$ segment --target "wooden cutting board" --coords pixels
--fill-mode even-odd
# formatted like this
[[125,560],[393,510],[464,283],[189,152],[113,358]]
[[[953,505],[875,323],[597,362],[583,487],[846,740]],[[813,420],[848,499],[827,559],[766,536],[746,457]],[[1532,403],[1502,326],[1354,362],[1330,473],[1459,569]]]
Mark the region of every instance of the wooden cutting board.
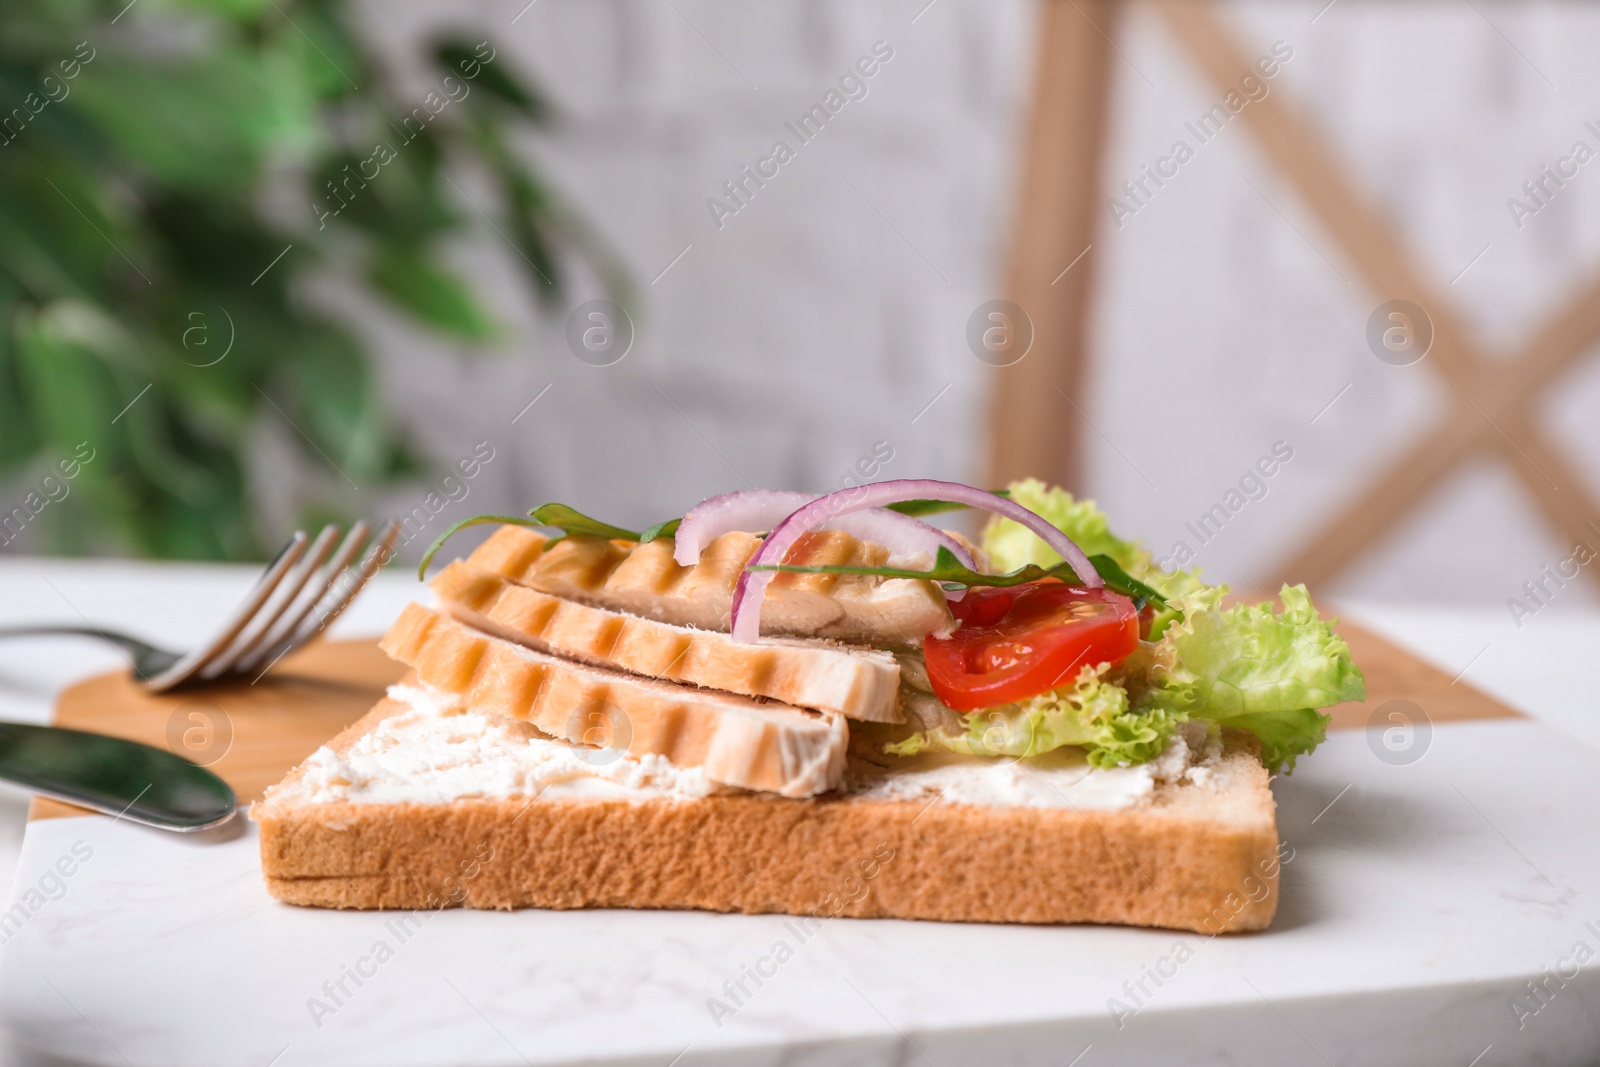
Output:
[[[101,674],[62,691],[53,717],[58,725],[130,738],[165,748],[213,769],[233,786],[241,804],[250,803],[331,737],[365,713],[406,670],[379,651],[373,639],[320,642],[285,658],[271,673],[254,684],[236,682],[167,694],[148,694],[124,670]],[[1410,700],[1432,722],[1521,716],[1518,712],[1465,682],[1458,681],[1374,633],[1348,622],[1338,625],[1367,681],[1368,700],[1336,707],[1332,712],[1333,729],[1365,728],[1381,706],[1393,700]],[[84,809],[36,798],[30,816],[35,819],[88,814]],[[1388,727],[1387,712],[1378,721]]]
[[[61,692],[53,716],[57,725],[129,738],[169,750],[208,767],[231,784],[242,806],[251,802],[325,742],[370,709],[407,669],[380,652],[374,639],[318,642],[286,657],[256,684],[241,681],[163,694],[147,693],[125,669],[96,675]],[[29,814],[32,819],[88,814],[85,809],[37,797]]]

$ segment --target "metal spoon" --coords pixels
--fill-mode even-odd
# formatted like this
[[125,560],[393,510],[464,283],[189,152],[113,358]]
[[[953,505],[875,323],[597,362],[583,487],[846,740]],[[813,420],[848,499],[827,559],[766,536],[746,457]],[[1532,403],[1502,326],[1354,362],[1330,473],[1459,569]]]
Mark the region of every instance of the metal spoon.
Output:
[[236,812],[236,797],[230,786],[214,773],[165,750],[121,738],[58,727],[0,723],[0,777],[43,795],[153,827],[180,832],[202,831],[228,821]]

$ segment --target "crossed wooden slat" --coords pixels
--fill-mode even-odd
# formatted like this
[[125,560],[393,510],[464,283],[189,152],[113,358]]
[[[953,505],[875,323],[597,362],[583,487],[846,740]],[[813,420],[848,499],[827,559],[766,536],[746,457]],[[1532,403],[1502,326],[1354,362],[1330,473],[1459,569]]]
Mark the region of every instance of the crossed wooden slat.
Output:
[[1066,405],[1076,401],[1085,366],[1095,255],[1089,251],[1102,216],[1100,169],[1114,59],[1110,41],[1123,5],[1120,0],[1045,0],[1040,12],[1034,89],[1007,280],[1007,296],[1029,313],[1034,331],[1032,350],[1015,365],[996,369],[991,397],[988,484],[999,485],[1029,475],[1067,486],[1079,486],[1082,415]]
[[[1324,584],[1388,533],[1462,464],[1481,454],[1499,454],[1564,540],[1600,547],[1600,513],[1575,470],[1543,429],[1536,405],[1543,391],[1600,340],[1600,275],[1590,279],[1558,312],[1546,320],[1509,361],[1490,361],[1395,235],[1397,229],[1359,193],[1344,169],[1313,133],[1312,122],[1289,104],[1279,86],[1265,99],[1251,102],[1238,116],[1290,185],[1377,294],[1410,299],[1428,311],[1435,335],[1426,361],[1450,387],[1449,405],[1439,424],[1404,449],[1277,570],[1274,580]],[[1175,38],[1220,93],[1232,89],[1252,64],[1205,0],[1158,0],[1155,7]],[[1082,371],[1076,350],[1059,347],[1034,352],[1047,367],[1034,371],[1074,378]],[[1070,13],[1085,18],[1075,0],[1046,0],[1046,23]],[[1060,368],[1061,356],[1072,356],[1074,375]],[[1026,245],[1026,230],[1019,225],[1018,245]],[[1588,568],[1591,578],[1600,584],[1600,568]],[[996,453],[1001,460],[1037,458]],[[1073,328],[1083,331],[1082,316]]]
[[[1295,113],[1280,89],[1239,113],[1261,147],[1378,295],[1413,299],[1428,312],[1434,326],[1434,342],[1426,360],[1451,387],[1450,406],[1439,424],[1393,459],[1367,488],[1341,508],[1321,530],[1279,567],[1275,579],[1324,583],[1376,542],[1468,459],[1483,452],[1499,452],[1550,522],[1568,542],[1596,542],[1589,524],[1600,517],[1580,478],[1541,427],[1535,405],[1543,388],[1600,340],[1600,279],[1591,280],[1532,336],[1512,361],[1488,361],[1447,302],[1418,269],[1386,217],[1359,195],[1334,156],[1317,140],[1307,116]],[[1166,0],[1157,6],[1173,34],[1217,88],[1232,88],[1251,63],[1206,4]]]

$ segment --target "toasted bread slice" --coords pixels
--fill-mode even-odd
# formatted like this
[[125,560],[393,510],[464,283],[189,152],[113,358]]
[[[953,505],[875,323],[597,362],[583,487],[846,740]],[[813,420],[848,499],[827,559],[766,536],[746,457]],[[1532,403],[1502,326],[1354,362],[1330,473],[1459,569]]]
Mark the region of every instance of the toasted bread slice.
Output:
[[[1271,793],[1252,737],[1230,732],[1204,779],[1163,781],[1134,804],[1104,811],[1088,802],[1058,807],[968,803],[939,794],[896,797],[873,785],[898,772],[852,762],[842,791],[804,801],[748,792],[693,796],[617,785],[587,791],[518,770],[516,745],[461,747],[487,781],[530,781],[527,789],[468,795],[457,789],[428,802],[364,799],[360,790],[317,786],[357,748],[383,750],[386,722],[412,709],[387,699],[271,790],[250,814],[260,824],[263,871],[271,895],[289,903],[336,908],[653,908],[986,922],[1115,923],[1221,933],[1265,928],[1277,906],[1279,852]],[[394,778],[406,789],[415,788],[410,760],[401,760]],[[1083,772],[1063,769],[1060,789],[1071,790]]]
[[552,737],[626,751],[631,755],[659,754],[681,767],[700,767],[715,782],[792,797],[812,796],[836,786],[843,771],[848,731],[842,717],[720,692],[683,686],[564,660],[477,632],[418,604],[409,604],[379,645],[389,656],[413,668],[424,684],[465,697],[473,708],[529,722]]
[[768,638],[759,644],[737,644],[725,633],[684,627],[555,597],[455,561],[430,582],[445,612],[476,629],[538,650],[632,673],[842,714],[851,719],[889,723],[904,722],[899,699],[900,667],[890,654],[799,639]]
[[[734,531],[710,542],[697,565],[682,568],[673,561],[673,542],[666,538],[643,544],[586,537],[566,537],[549,546],[546,538],[523,527],[503,526],[469,556],[470,565],[546,593],[675,624],[709,630],[728,631],[733,591],[740,573],[761,542],[755,535]],[[761,617],[763,633],[829,638],[883,647],[918,648],[924,636],[954,625],[941,590],[931,581],[854,575],[779,573],[767,589]],[[889,550],[839,531],[815,531],[804,536],[785,558],[786,564],[876,566],[886,563]]]

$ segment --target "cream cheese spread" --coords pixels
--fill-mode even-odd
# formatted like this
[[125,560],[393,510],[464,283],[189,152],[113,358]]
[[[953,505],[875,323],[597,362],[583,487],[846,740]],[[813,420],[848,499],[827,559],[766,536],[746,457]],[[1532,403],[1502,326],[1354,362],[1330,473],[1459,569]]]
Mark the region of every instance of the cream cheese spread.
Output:
[[1062,748],[1032,758],[978,757],[928,750],[914,757],[890,758],[886,766],[858,761],[850,766],[843,789],[862,799],[909,800],[984,806],[1112,810],[1136,806],[1152,799],[1158,784],[1189,782],[1205,785],[1221,756],[1221,743],[1208,738],[1204,724],[1190,723],[1176,733],[1162,754],[1148,763],[1129,767],[1099,768],[1090,766],[1080,749]]
[[[459,697],[426,687],[395,685],[388,690],[389,698],[404,707],[340,753],[324,746],[309,758],[296,785],[268,794],[270,802],[317,803],[440,804],[462,799],[545,798],[549,799],[692,800],[719,793],[740,792],[711,782],[700,767],[683,768],[656,754],[632,758],[614,750],[589,749],[550,739],[526,723],[470,710]],[[1207,737],[1203,724],[1187,723],[1158,758],[1141,766],[1092,768],[1079,750],[1069,748],[1026,759],[976,757],[931,751],[912,757],[884,757],[886,765],[851,759],[839,792],[864,800],[923,800],[931,803],[1114,811],[1148,802],[1160,783],[1192,782],[1204,786],[1220,758],[1220,743]]]
[[466,798],[498,799],[528,797],[648,800],[663,797],[676,800],[696,799],[720,790],[699,768],[680,768],[661,756],[627,757],[614,750],[587,749],[548,738],[526,723],[468,710],[459,697],[429,688],[395,685],[387,695],[407,709],[386,719],[340,754],[325,746],[310,757],[293,799],[311,803],[346,801],[358,803],[443,803]]

